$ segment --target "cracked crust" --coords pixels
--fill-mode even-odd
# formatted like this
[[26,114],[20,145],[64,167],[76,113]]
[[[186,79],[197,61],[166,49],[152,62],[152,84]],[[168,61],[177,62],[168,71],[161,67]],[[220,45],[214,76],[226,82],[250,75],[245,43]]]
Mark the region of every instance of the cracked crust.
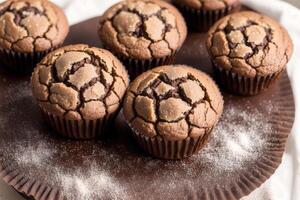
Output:
[[71,45],[59,49],[49,54],[38,64],[33,73],[31,80],[33,95],[38,101],[41,108],[47,112],[59,116],[65,117],[66,119],[75,120],[85,119],[92,120],[101,118],[108,114],[115,112],[119,107],[129,82],[127,73],[123,65],[109,52],[105,50],[87,46],[88,45]]
[[157,0],[126,0],[128,1],[123,1],[113,6],[104,13],[100,20],[100,24],[98,33],[100,38],[106,47],[119,55],[140,60],[149,60],[155,58],[162,58],[171,55],[181,47],[187,35],[187,28],[184,19],[176,8],[165,2]]
[[275,21],[268,17],[252,12],[240,12],[226,17],[217,22],[210,30],[207,42],[207,47],[215,65],[243,76],[252,78],[258,76],[267,76],[282,71],[286,66],[291,57],[293,49],[293,45],[291,39],[286,30]]
[[126,119],[129,123],[133,130],[140,134],[150,137],[154,137],[159,136],[171,141],[182,140],[188,137],[199,137],[210,131],[217,122],[223,111],[223,98],[218,88],[211,78],[204,73],[190,67],[179,65],[173,66],[163,66],[144,73],[137,78],[130,86],[124,101],[124,114]]
[[67,19],[63,12],[59,7],[47,0],[8,0],[1,4],[0,5],[0,49],[6,49],[24,53],[39,52],[45,51],[58,46],[63,42],[67,35],[69,30]]
[[234,5],[236,5],[240,3],[239,0],[174,0],[175,3],[182,5],[186,7],[198,10],[221,10],[225,8],[230,7]]

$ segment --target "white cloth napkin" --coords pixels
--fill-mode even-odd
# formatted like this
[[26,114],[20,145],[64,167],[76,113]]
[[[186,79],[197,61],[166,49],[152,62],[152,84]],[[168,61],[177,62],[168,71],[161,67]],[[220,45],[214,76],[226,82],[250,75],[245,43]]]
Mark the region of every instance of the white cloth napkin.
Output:
[[[255,191],[247,197],[243,198],[243,200],[300,200],[300,134],[296,134],[296,130],[300,130],[300,111],[297,106],[300,106],[300,85],[295,82],[300,80],[300,67],[297,67],[297,63],[300,64],[300,10],[287,3],[280,0],[241,0],[244,4],[254,9],[272,17],[279,21],[289,32],[293,40],[295,48],[293,57],[291,61],[288,65],[288,73],[294,90],[296,105],[296,119],[292,133],[281,165],[274,175],[260,188]],[[104,12],[107,8],[119,0],[52,0],[64,9],[71,25],[99,15]],[[23,198],[18,197],[13,190],[6,186],[0,180],[0,200],[18,200]]]

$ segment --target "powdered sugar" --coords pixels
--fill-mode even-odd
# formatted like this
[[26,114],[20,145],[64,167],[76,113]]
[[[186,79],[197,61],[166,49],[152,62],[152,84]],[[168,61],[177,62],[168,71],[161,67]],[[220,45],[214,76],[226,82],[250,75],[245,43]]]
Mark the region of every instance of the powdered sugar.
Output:
[[225,170],[233,171],[243,167],[246,162],[257,159],[260,155],[265,142],[266,137],[261,133],[265,133],[265,136],[271,131],[271,127],[262,114],[257,110],[252,110],[250,111],[240,107],[227,106],[224,112],[222,119],[214,130],[212,140],[199,156],[198,159],[202,159],[210,164],[214,166],[214,170],[223,172]]
[[23,166],[29,166],[27,165],[38,167],[44,167],[52,157],[55,152],[56,154],[56,149],[54,149],[50,147],[46,144],[42,142],[36,146],[34,146],[27,144],[27,146],[22,146],[25,144],[20,144],[15,150],[15,157],[18,164],[18,165]]
[[[128,196],[125,189],[113,175],[109,171],[105,170],[94,162],[90,160],[89,167],[80,167],[71,169],[61,166],[53,161],[58,154],[65,154],[65,151],[59,152],[58,153],[57,146],[53,145],[53,146],[48,145],[41,141],[39,144],[31,144],[23,145],[25,144],[16,145],[14,150],[6,153],[7,154],[12,154],[12,158],[19,168],[25,170],[29,169],[29,172],[25,174],[34,177],[39,176],[39,170],[42,170],[45,174],[46,179],[48,184],[59,188],[64,196],[68,200],[82,200],[103,199],[120,200],[118,199],[126,200]],[[107,154],[104,150],[101,154]],[[105,158],[103,162],[108,162]]]
[[102,199],[102,198],[115,200],[122,199],[127,199],[126,192],[125,190],[108,172],[102,171],[92,164],[90,169],[86,171],[82,171],[78,170],[67,173],[63,171],[57,171],[56,178],[61,186],[62,186],[62,190],[65,195],[67,199],[73,200],[77,200]]

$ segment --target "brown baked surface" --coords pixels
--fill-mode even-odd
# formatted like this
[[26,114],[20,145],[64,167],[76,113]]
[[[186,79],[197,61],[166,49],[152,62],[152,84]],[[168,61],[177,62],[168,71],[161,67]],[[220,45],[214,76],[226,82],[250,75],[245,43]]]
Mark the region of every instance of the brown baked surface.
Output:
[[253,12],[245,11],[227,16],[219,21],[210,29],[207,43],[207,47],[212,59],[216,66],[232,71],[246,77],[265,76],[270,75],[274,73],[279,72],[285,68],[292,54],[293,48],[291,39],[286,30],[274,20],[268,17]]
[[223,110],[223,101],[222,96],[217,86],[209,76],[202,72],[186,66],[180,65],[174,66],[164,66],[156,68],[141,75],[132,83],[126,96],[124,102],[124,114],[131,127],[140,134],[150,137],[160,136],[168,140],[182,140],[191,137],[195,138],[205,134],[206,132],[210,132],[212,128],[218,120]]
[[122,56],[142,60],[149,60],[155,58],[162,58],[170,55],[177,51],[182,45],[187,35],[187,30],[185,22],[183,18],[177,9],[168,3],[158,0],[146,0],[142,1],[136,0],[126,0],[128,1],[123,1],[113,6],[104,13],[100,20],[100,24],[98,32],[101,40],[108,49]]
[[39,105],[46,111],[54,115],[63,116],[67,119],[79,120],[82,119],[97,119],[102,117],[117,110],[129,83],[128,75],[124,67],[117,58],[116,58],[109,52],[103,49],[94,48],[86,45],[71,45],[59,49],[47,55],[35,69],[33,73],[31,82],[33,94],[38,101]]
[[39,52],[48,50],[61,44],[67,36],[69,29],[67,19],[63,12],[59,7],[47,0],[9,0],[0,4],[0,48],[24,53]]
[[205,10],[221,10],[227,7],[230,7],[234,5],[239,3],[239,0],[174,0],[175,3],[179,4],[191,9],[195,9],[200,10],[200,9]]

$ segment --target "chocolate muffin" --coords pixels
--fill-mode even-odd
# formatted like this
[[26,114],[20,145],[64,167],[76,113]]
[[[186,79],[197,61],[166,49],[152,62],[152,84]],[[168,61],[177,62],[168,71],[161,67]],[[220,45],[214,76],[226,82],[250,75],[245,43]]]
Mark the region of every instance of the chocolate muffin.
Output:
[[59,7],[47,0],[8,0],[0,4],[0,57],[3,67],[11,71],[23,73],[24,72],[32,72],[32,70],[39,61],[48,53],[61,45],[68,34],[69,28],[66,17],[63,12]]
[[130,126],[137,141],[144,150],[155,157],[165,159],[182,159],[196,153],[204,147],[210,137],[213,128],[220,117],[223,110],[223,98],[217,86],[209,76],[202,72],[187,66],[179,65],[173,66],[164,66],[153,69],[140,75],[130,86],[126,94],[124,102],[124,116]]
[[176,6],[181,12],[184,16],[188,25],[191,30],[205,32],[217,21],[223,17],[234,12],[239,10],[240,6],[240,0],[173,0],[173,2]]
[[134,79],[137,75],[154,67],[172,62],[175,54],[181,47],[187,35],[187,29],[183,18],[176,8],[165,2],[157,0],[126,0],[128,1],[123,1],[113,6],[104,13],[100,20],[100,24],[98,33],[105,47],[115,53],[123,62],[127,68],[132,79]]
[[211,28],[207,42],[207,47],[212,59],[212,62],[215,67],[217,78],[220,83],[224,88],[233,93],[243,95],[254,95],[269,87],[279,76],[284,70],[292,54],[293,47],[291,39],[286,30],[275,21],[268,17],[252,12],[241,12],[226,17],[218,22]]
[[48,123],[60,134],[68,138],[83,139],[89,139],[94,138],[101,134],[105,133],[106,129],[113,121],[119,110],[121,102],[129,83],[128,75],[124,67],[116,57],[106,50],[96,48],[85,45],[71,45],[56,50],[48,55],[38,64],[33,73],[31,80],[33,95],[37,100],[40,107]]

